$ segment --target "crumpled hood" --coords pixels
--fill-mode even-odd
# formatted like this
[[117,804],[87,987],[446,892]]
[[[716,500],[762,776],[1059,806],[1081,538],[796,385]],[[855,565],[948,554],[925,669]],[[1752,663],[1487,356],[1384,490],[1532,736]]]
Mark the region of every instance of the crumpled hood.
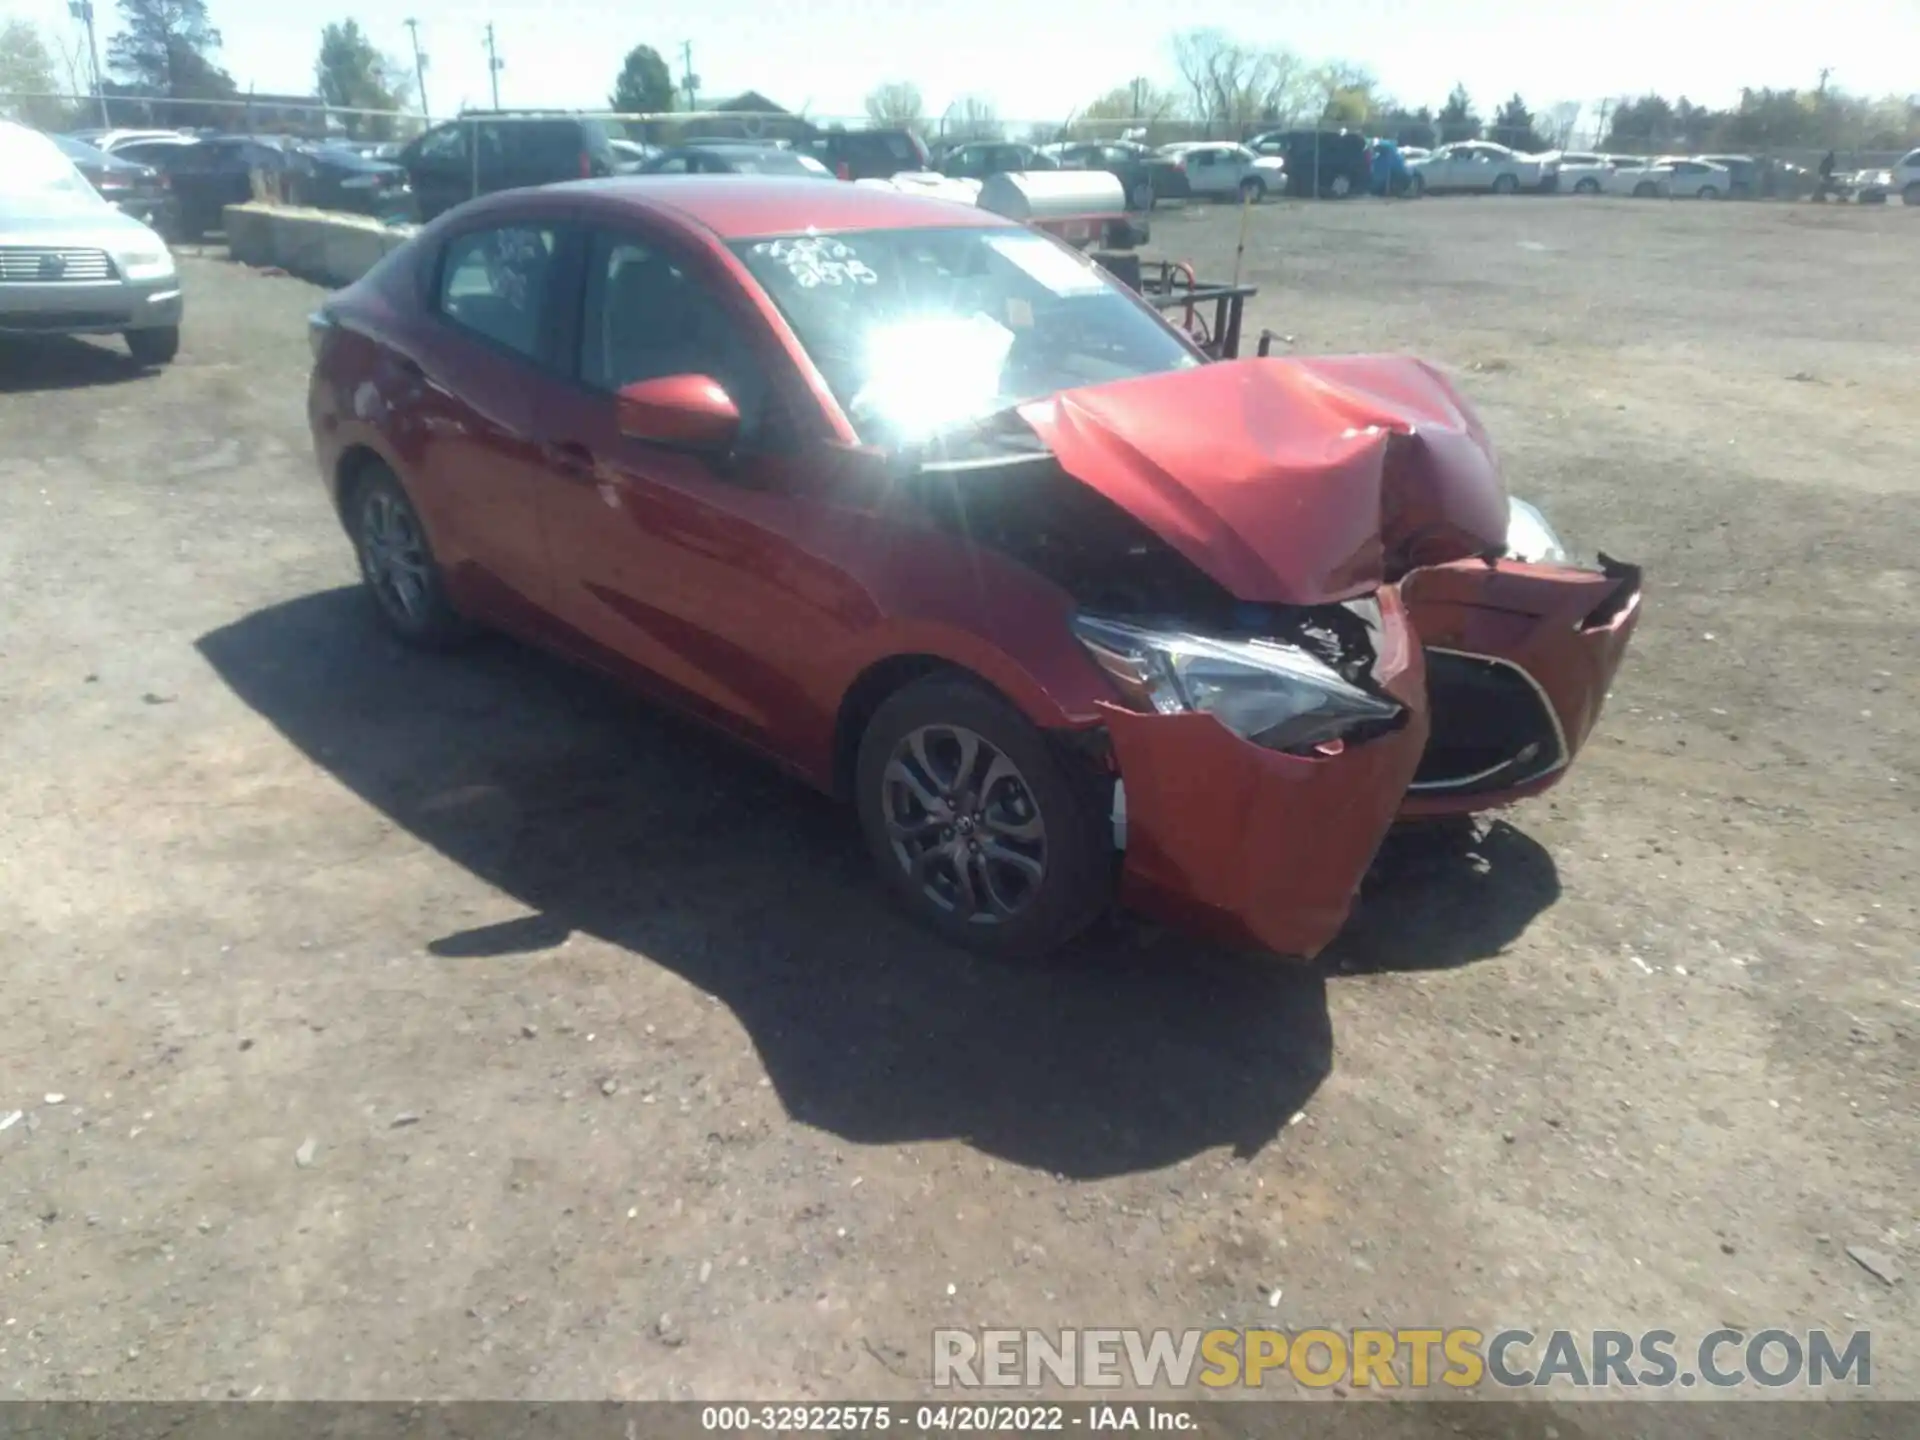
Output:
[[1264,603],[1319,604],[1354,598],[1415,567],[1504,550],[1508,503],[1490,441],[1467,400],[1433,366],[1405,356],[1242,359],[1067,391],[1019,410],[1069,474],[1128,511],[1239,600]]

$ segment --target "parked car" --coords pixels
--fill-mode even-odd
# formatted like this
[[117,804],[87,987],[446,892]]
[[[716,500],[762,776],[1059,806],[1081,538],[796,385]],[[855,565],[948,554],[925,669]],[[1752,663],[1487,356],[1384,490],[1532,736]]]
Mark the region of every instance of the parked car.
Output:
[[962,144],[947,152],[937,163],[938,172],[950,178],[984,179],[996,174],[1059,169],[1059,162],[1030,145],[995,141],[975,141]]
[[1724,168],[1728,174],[1726,195],[1735,198],[1755,198],[1763,193],[1764,177],[1762,163],[1753,156],[1710,154],[1692,157],[1696,160]]
[[1554,157],[1523,154],[1492,142],[1466,141],[1440,146],[1432,154],[1410,165],[1413,193],[1476,192],[1503,194],[1554,189],[1557,184],[1557,163]]
[[634,174],[749,174],[794,176],[833,179],[833,173],[814,157],[788,148],[753,142],[708,141],[672,147],[660,152],[642,164]]
[[85,129],[68,132],[70,138],[89,144],[107,153],[115,153],[124,146],[137,143],[192,144],[198,137],[186,131],[159,129],[115,128],[111,129]]
[[936,168],[925,143],[912,131],[893,129],[829,131],[807,143],[805,150],[842,180],[885,179],[906,171],[926,171]]
[[1905,154],[1891,169],[1891,187],[1900,193],[1905,204],[1920,206],[1920,147]]
[[1129,211],[1149,211],[1155,207],[1154,169],[1150,162],[1150,153],[1140,146],[1108,142],[1072,142],[1048,148],[1058,168],[1069,170],[1095,170],[1113,174],[1121,183]]
[[48,137],[108,202],[164,235],[173,233],[175,201],[167,178],[154,167],[120,156],[113,155],[69,136],[55,135]]
[[614,171],[618,174],[636,173],[643,164],[660,153],[661,147],[619,138],[610,138],[609,143],[615,158]]
[[1613,166],[1608,173],[1599,177],[1602,191],[1609,194],[1630,196],[1636,198],[1663,198],[1670,195],[1673,178],[1673,166],[1668,162],[1657,158],[1615,155],[1607,157]]
[[470,112],[425,131],[403,149],[397,163],[405,169],[421,220],[429,220],[474,196],[571,179],[602,177],[614,174],[620,161],[600,120],[568,113],[486,111]]
[[1725,166],[1696,157],[1662,156],[1657,163],[1668,168],[1668,190],[1675,198],[1721,199],[1731,194],[1732,178],[1730,170]]
[[1605,181],[1615,167],[1612,157],[1598,152],[1561,152],[1558,157],[1558,190],[1564,193],[1587,195],[1602,193],[1606,188]]
[[162,366],[176,357],[180,342],[182,291],[173,258],[164,240],[151,227],[109,204],[50,138],[13,122],[0,121],[0,334],[119,334],[137,363]]
[[1842,197],[1857,204],[1885,204],[1895,189],[1893,172],[1888,169],[1862,169],[1836,177],[1836,187]]
[[253,197],[253,176],[257,171],[279,187],[283,199],[292,204],[394,220],[412,217],[413,202],[405,171],[397,165],[364,157],[342,146],[310,144],[275,136],[214,135],[187,146],[137,144],[122,148],[121,155],[136,156],[164,171],[176,199],[177,233],[190,241],[222,226],[225,206],[245,203]]
[[535,639],[684,707],[854,807],[882,879],[905,907],[950,940],[1002,955],[1041,954],[1067,941],[1122,895],[1137,909],[1285,953],[1314,954],[1335,934],[1387,828],[1399,817],[1477,812],[1553,786],[1587,738],[1640,612],[1636,569],[1572,565],[1538,510],[1508,498],[1479,418],[1447,378],[1418,360],[1388,356],[1215,361],[1097,265],[1028,226],[885,186],[724,177],[547,188],[485,198],[427,228],[314,315],[308,409],[319,469],[381,621],[406,643],[450,645],[477,621]]
[[1258,155],[1283,162],[1286,178],[1286,193],[1296,197],[1340,198],[1367,193],[1372,183],[1372,144],[1362,133],[1346,130],[1297,129],[1265,132],[1253,137],[1246,145]]
[[1186,193],[1195,198],[1264,200],[1269,194],[1283,194],[1287,185],[1286,162],[1279,157],[1258,155],[1246,145],[1230,142],[1181,142],[1162,147],[1156,156],[1171,161],[1184,177]]

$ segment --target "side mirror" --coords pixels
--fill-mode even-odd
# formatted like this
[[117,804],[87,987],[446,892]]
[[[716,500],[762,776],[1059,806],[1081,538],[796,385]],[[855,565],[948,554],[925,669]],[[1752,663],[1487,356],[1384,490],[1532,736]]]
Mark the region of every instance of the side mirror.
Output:
[[630,438],[698,453],[723,454],[733,449],[740,427],[740,414],[721,384],[706,375],[682,374],[634,382],[619,391],[617,399],[619,430]]

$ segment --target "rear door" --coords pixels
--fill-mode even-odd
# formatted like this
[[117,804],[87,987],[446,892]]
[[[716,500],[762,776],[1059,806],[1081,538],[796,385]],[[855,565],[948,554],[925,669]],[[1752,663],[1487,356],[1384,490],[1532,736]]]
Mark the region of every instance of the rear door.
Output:
[[540,493],[552,483],[550,457],[542,451],[537,423],[553,391],[559,363],[556,336],[558,275],[572,234],[560,213],[477,222],[448,236],[435,258],[429,283],[431,318],[416,353],[403,361],[405,398],[395,404],[408,418],[409,477],[434,545],[464,595],[507,622],[538,630],[538,616],[552,608],[552,577],[540,524]]

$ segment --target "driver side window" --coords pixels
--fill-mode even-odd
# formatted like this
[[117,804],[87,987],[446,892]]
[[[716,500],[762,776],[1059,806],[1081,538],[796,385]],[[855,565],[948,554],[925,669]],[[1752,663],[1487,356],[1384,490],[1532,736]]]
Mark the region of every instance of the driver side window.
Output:
[[751,447],[761,435],[770,397],[767,373],[736,321],[704,283],[686,272],[674,258],[643,241],[602,232],[594,236],[589,252],[579,367],[582,382],[610,394],[638,381],[687,374],[706,375],[721,384],[741,414],[741,440]]

